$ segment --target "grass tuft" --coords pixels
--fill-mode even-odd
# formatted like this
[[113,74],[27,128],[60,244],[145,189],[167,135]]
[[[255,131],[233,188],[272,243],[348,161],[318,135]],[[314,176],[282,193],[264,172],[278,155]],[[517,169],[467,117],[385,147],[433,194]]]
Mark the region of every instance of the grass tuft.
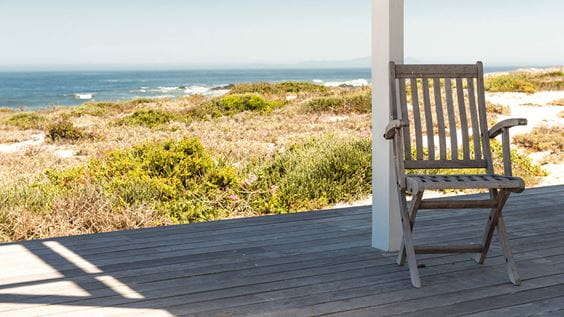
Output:
[[487,91],[494,92],[516,92],[533,93],[537,91],[550,90],[564,90],[564,72],[561,70],[553,70],[555,71],[533,72],[517,72],[506,74],[488,76],[485,81],[485,87]]
[[244,94],[248,93],[268,95],[276,94],[297,93],[320,93],[327,92],[328,88],[324,86],[306,82],[281,82],[279,83],[250,83],[236,84],[230,89],[230,94]]
[[511,110],[510,107],[498,104],[495,104],[488,102],[486,104],[486,112],[489,113],[499,115],[509,115],[511,114]]
[[227,115],[232,115],[238,113],[247,111],[267,113],[280,106],[283,105],[283,102],[274,100],[267,100],[261,96],[250,94],[242,94],[238,95],[228,95],[210,100],[191,110],[188,115],[199,118],[205,118],[210,117],[214,118]]
[[156,110],[139,110],[117,121],[117,124],[121,125],[134,126],[142,126],[150,128],[153,128],[157,126],[171,122],[175,117],[174,113],[164,111]]
[[42,129],[47,121],[46,118],[36,113],[30,112],[23,113],[19,113],[14,115],[7,120],[7,124],[24,130],[31,129]]
[[340,96],[324,97],[315,98],[307,102],[304,107],[307,112],[322,112],[345,113],[367,113],[371,112],[372,102],[371,94],[361,93],[363,94],[342,95]]
[[59,141],[77,141],[88,136],[82,129],[76,127],[70,122],[66,120],[62,120],[48,126],[47,131],[47,136],[50,140],[54,142]]

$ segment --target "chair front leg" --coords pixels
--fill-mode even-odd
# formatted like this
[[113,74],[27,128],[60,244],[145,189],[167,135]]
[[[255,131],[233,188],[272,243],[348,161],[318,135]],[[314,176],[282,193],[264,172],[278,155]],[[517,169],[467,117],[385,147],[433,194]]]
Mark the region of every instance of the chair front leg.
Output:
[[[409,214],[411,231],[413,231],[413,229],[417,213],[417,211],[420,205],[423,196],[423,192],[417,192],[413,197],[411,202]],[[403,240],[402,241],[400,251],[398,255],[397,262],[398,265],[402,266],[405,264],[406,256],[405,244]]]
[[495,190],[492,190],[491,193],[492,198],[495,198],[497,202],[497,206],[491,210],[486,226],[482,241],[482,251],[477,255],[476,260],[479,264],[483,264],[487,255],[490,246],[494,231],[498,223],[499,218],[504,205],[507,200],[509,196],[509,191],[505,190],[501,190],[499,193]]
[[497,230],[502,250],[504,254],[506,265],[506,269],[511,282],[515,285],[520,285],[521,283],[520,277],[517,268],[517,266],[514,260],[509,242],[507,231],[504,221],[502,213],[500,213],[498,220],[497,226]]
[[421,285],[417,263],[415,253],[412,237],[411,227],[410,222],[410,216],[408,212],[407,206],[406,197],[405,193],[398,186],[398,194],[400,202],[400,209],[403,232],[403,243],[408,263],[412,285],[417,288],[421,288]]

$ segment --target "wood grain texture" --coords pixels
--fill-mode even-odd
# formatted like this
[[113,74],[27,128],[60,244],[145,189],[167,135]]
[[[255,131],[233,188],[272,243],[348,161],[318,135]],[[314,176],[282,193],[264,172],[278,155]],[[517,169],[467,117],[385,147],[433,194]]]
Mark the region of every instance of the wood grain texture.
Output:
[[410,81],[411,86],[412,102],[413,115],[414,125],[414,131],[416,143],[416,154],[417,160],[423,160],[423,145],[422,141],[423,133],[421,119],[421,114],[419,104],[419,97],[417,79],[415,78],[411,78]]
[[441,83],[440,79],[436,78],[433,81],[434,93],[436,113],[436,117],[437,121],[439,137],[439,160],[447,160],[447,155],[446,134],[445,125],[444,114],[442,102]]
[[[551,299],[564,297],[564,231],[561,224],[564,219],[564,185],[526,190],[510,197],[503,212],[504,227],[523,281],[518,288],[507,282],[503,272],[507,269],[506,256],[499,242],[494,239],[489,248],[489,255],[484,265],[478,265],[467,255],[420,254],[418,263],[426,265],[419,269],[424,291],[412,288],[406,267],[397,266],[393,255],[370,248],[370,206],[204,223],[50,239],[59,243],[100,269],[101,273],[87,273],[73,263],[74,257],[63,257],[44,245],[45,240],[0,244],[0,315],[13,316],[226,316],[268,315],[273,316],[358,315],[365,316],[402,314],[420,316],[437,312],[445,316],[455,314],[497,314],[527,312],[525,302],[541,312],[563,309],[561,301]],[[484,211],[469,210],[452,213],[430,211],[419,214],[413,242],[423,247],[437,243],[459,245],[470,241],[477,242],[484,229]],[[457,197],[462,200],[489,200],[487,194]],[[445,199],[427,200],[436,203]],[[142,296],[134,299],[134,292]]]

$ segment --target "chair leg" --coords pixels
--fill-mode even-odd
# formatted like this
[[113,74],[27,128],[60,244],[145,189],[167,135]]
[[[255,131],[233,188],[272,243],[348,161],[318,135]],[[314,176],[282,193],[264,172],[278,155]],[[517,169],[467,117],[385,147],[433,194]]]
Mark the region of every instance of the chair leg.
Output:
[[521,283],[520,277],[512,253],[506,228],[502,214],[500,214],[498,220],[497,226],[497,230],[502,250],[504,254],[506,265],[507,272],[510,280],[514,285],[520,285]]
[[421,285],[418,268],[416,260],[415,252],[412,239],[412,234],[411,230],[410,219],[407,208],[407,204],[405,194],[399,187],[398,191],[400,202],[400,209],[403,232],[403,243],[405,246],[405,250],[409,268],[412,285],[417,288],[421,288]]
[[[413,229],[418,209],[422,200],[423,192],[417,192],[413,197],[411,202],[409,215],[411,231],[413,231]],[[405,244],[403,240],[402,241],[400,251],[398,255],[397,262],[398,265],[403,266],[405,263],[406,257]]]
[[476,260],[479,264],[483,264],[487,255],[490,246],[494,231],[498,223],[499,216],[501,215],[501,211],[503,207],[509,196],[509,192],[505,190],[501,190],[499,193],[495,190],[491,190],[491,196],[497,200],[497,206],[491,210],[485,230],[482,241],[482,251],[477,255]]

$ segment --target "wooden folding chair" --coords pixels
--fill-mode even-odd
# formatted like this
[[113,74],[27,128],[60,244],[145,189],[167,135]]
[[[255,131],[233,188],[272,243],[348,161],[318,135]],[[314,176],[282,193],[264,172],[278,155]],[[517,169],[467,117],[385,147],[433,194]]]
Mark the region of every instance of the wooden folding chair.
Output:
[[[496,228],[505,258],[508,274],[512,284],[519,285],[520,279],[512,254],[502,214],[502,210],[511,192],[522,192],[525,184],[521,178],[513,177],[511,167],[509,127],[528,124],[526,119],[505,119],[488,131],[484,88],[483,67],[481,62],[468,65],[398,65],[390,62],[390,75],[391,121],[386,129],[384,137],[393,141],[393,151],[403,232],[402,246],[398,258],[398,264],[403,265],[407,257],[412,283],[415,287],[421,287],[416,254],[449,253],[477,253],[476,262],[483,264]],[[491,209],[481,244],[442,246],[414,246],[412,238],[412,232],[418,210],[427,209],[460,209],[465,208],[486,208]],[[421,199],[425,190],[442,190],[446,189],[487,189],[490,193],[490,199],[480,200],[449,200],[429,201]],[[462,168],[484,168],[485,174],[461,175],[417,175],[412,172],[406,174],[406,170],[464,169]],[[504,175],[495,175],[490,147],[490,139],[502,134],[502,149],[504,164]],[[406,199],[407,193],[413,196],[409,208]]]

